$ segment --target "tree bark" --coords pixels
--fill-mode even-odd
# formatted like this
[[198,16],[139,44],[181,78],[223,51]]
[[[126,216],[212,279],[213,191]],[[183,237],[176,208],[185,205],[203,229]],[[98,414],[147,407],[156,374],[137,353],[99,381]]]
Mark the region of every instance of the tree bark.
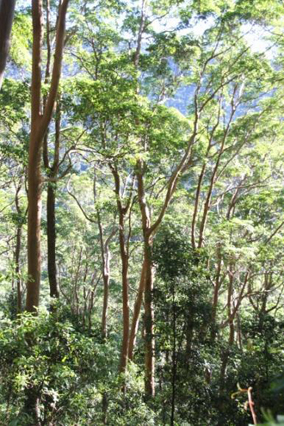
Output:
[[37,140],[32,136],[30,143],[30,157],[28,167],[28,245],[28,274],[27,291],[26,308],[28,312],[34,312],[39,305],[39,296],[40,284],[41,264],[40,237],[41,207],[42,209],[41,198],[41,174],[40,165],[41,167],[40,155],[32,153],[36,147]]
[[10,39],[12,27],[15,6],[16,0],[0,0],[0,24],[1,22],[0,29],[0,91],[2,86],[4,77],[4,73],[9,52],[10,44]]
[[21,289],[20,268],[20,255],[21,251],[22,233],[22,228],[23,224],[21,214],[21,210],[19,202],[19,194],[21,187],[21,185],[19,185],[16,191],[15,203],[18,216],[17,232],[16,237],[15,261],[15,270],[17,285],[17,312],[20,313],[22,309],[22,294]]
[[57,279],[56,256],[56,229],[55,206],[56,193],[53,183],[49,183],[48,187],[47,198],[47,230],[48,252],[48,272],[50,291],[50,298],[59,298],[59,295]]
[[[47,252],[48,260],[48,273],[50,292],[50,298],[59,298],[59,295],[57,279],[56,258],[56,223],[55,210],[56,190],[55,183],[49,181],[47,191],[47,240],[48,254]],[[53,165],[52,167],[49,166],[48,143],[48,129],[45,135],[43,145],[43,163],[49,177],[56,178],[57,174],[58,164],[60,132],[60,108],[59,103],[57,103],[56,120],[55,125],[56,129],[55,144],[55,151]],[[50,74],[51,54],[50,31],[50,22],[49,18],[50,14],[50,1],[46,0],[46,35],[47,57],[45,76],[45,84],[49,84]],[[44,109],[48,98],[44,97]]]
[[125,227],[124,223],[125,219],[123,212],[119,212],[119,239],[120,251],[122,263],[122,287],[123,309],[123,337],[121,355],[120,372],[125,372],[127,367],[128,359],[128,353],[129,331],[129,308],[128,285],[128,255],[126,247],[124,235],[125,235],[124,229]]
[[154,381],[155,367],[155,350],[154,327],[154,320],[153,297],[153,271],[151,257],[152,242],[152,238],[146,237],[144,245],[145,273],[145,391],[148,396],[155,396],[155,385]]
[[56,109],[55,130],[54,158],[52,167],[49,167],[48,150],[48,141],[46,136],[44,143],[44,162],[46,170],[49,172],[49,176],[52,181],[48,183],[47,200],[47,230],[48,252],[48,272],[50,291],[50,297],[59,299],[59,294],[57,278],[56,255],[56,212],[55,208],[56,198],[56,183],[58,175],[59,161],[60,138],[61,118],[61,109],[60,102],[57,101]]
[[107,338],[108,333],[107,329],[108,317],[109,294],[109,284],[110,280],[109,267],[109,253],[108,253],[104,255],[106,257],[105,261],[105,265],[103,266],[104,270],[103,276],[104,288],[103,304],[102,321],[102,336],[104,340]]
[[108,316],[109,294],[110,272],[110,256],[109,243],[111,239],[115,232],[112,232],[109,238],[104,242],[103,233],[103,229],[101,221],[101,216],[99,210],[97,213],[99,231],[100,239],[101,250],[102,264],[102,271],[104,287],[103,305],[102,316],[102,338],[105,340],[107,337],[107,326]]
[[17,229],[16,241],[15,260],[15,269],[17,284],[17,312],[20,313],[22,309],[22,293],[21,289],[20,268],[20,258],[21,244],[22,230],[22,226],[18,226]]
[[192,249],[196,249],[195,237],[195,233],[196,223],[198,211],[199,203],[201,192],[201,187],[203,180],[206,168],[206,163],[204,163],[198,180],[198,183],[196,191],[194,206],[191,228],[191,235]]
[[115,165],[110,165],[111,170],[114,178],[118,212],[119,216],[119,239],[120,253],[122,265],[122,294],[123,316],[123,333],[122,346],[121,353],[120,372],[125,372],[127,368],[128,358],[129,330],[129,305],[128,286],[129,288],[128,279],[128,272],[129,262],[128,245],[127,238],[125,234],[125,217],[128,211],[130,206],[131,198],[129,197],[126,207],[122,205],[121,196],[121,186],[119,173]]
[[39,293],[41,266],[40,237],[41,201],[41,197],[40,193],[41,189],[41,168],[40,154],[41,142],[38,137],[41,117],[41,76],[42,24],[43,20],[42,15],[42,2],[38,0],[32,2],[33,36],[32,84],[31,89],[31,116],[31,129],[29,150],[28,173],[28,277],[27,288],[26,309],[30,312],[34,311],[39,305]]
[[142,228],[143,232],[144,244],[145,289],[145,313],[144,317],[145,329],[145,392],[147,396],[155,396],[154,374],[155,370],[155,350],[154,329],[153,331],[154,324],[153,295],[153,275],[151,255],[152,245],[153,240],[151,230],[150,232],[151,222],[150,212],[146,202],[146,197],[144,185],[144,162],[140,159],[137,163],[138,198],[141,214]]
[[211,341],[214,342],[216,337],[216,319],[219,296],[219,293],[222,281],[221,280],[221,270],[222,266],[221,249],[220,245],[218,242],[217,249],[217,258],[218,262],[217,266],[216,277],[214,285],[213,299],[212,304],[212,311],[211,332]]
[[174,420],[175,416],[176,396],[176,391],[177,369],[177,356],[176,349],[177,343],[176,328],[176,311],[175,290],[175,284],[173,281],[172,286],[172,320],[173,338],[172,359],[172,387],[171,408],[171,426],[174,426],[175,421]]
[[222,393],[224,390],[225,384],[226,372],[232,347],[234,343],[235,330],[234,323],[234,317],[232,314],[233,308],[232,304],[233,304],[233,289],[234,273],[231,264],[229,267],[229,281],[228,285],[227,306],[227,310],[229,329],[229,335],[228,344],[227,348],[225,348],[221,358],[220,382],[220,392]]
[[136,341],[136,338],[138,330],[140,313],[142,304],[145,287],[145,272],[146,268],[145,265],[145,261],[143,261],[143,264],[141,274],[140,282],[138,290],[138,293],[135,302],[133,315],[130,333],[129,342],[129,351],[128,355],[130,360],[133,360],[133,353]]

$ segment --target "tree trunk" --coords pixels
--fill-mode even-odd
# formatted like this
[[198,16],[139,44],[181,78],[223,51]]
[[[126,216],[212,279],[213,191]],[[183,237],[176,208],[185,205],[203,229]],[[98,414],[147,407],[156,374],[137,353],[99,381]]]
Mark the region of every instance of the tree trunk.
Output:
[[[47,225],[48,267],[48,272],[50,292],[50,298],[59,298],[59,293],[57,279],[56,256],[56,227],[55,208],[56,190],[55,183],[48,183],[47,196]],[[60,137],[60,126],[61,122],[60,105],[57,101],[55,129],[56,128],[54,161],[52,167],[49,167],[48,144],[48,129],[44,138],[43,149],[43,162],[48,175],[55,180],[57,176],[59,155]],[[51,54],[50,31],[50,1],[46,0],[46,35],[47,57],[45,76],[45,84],[49,84],[50,74]],[[47,98],[45,95],[44,100],[44,109],[46,106]]]
[[20,313],[22,309],[22,294],[21,289],[20,268],[20,257],[21,245],[22,229],[22,225],[21,225],[17,227],[16,243],[15,258],[15,269],[17,284],[17,312]]
[[128,255],[125,243],[124,234],[124,217],[123,213],[120,213],[120,218],[119,222],[120,226],[119,233],[120,251],[122,263],[122,288],[123,310],[123,337],[121,355],[120,372],[125,372],[127,367],[128,357],[129,330],[129,311],[128,288]]
[[0,0],[0,24],[1,22],[0,29],[0,91],[2,86],[6,64],[8,56],[10,44],[10,38],[16,0]]
[[151,221],[150,212],[146,202],[146,197],[144,183],[145,163],[141,160],[137,160],[138,199],[141,213],[141,218],[144,242],[144,256],[145,278],[145,313],[144,317],[145,331],[145,391],[146,395],[152,397],[155,393],[154,375],[155,371],[155,344],[153,328],[154,326],[153,291],[153,272],[151,255],[153,240],[153,232],[151,229]]
[[129,308],[128,285],[128,277],[129,255],[128,250],[129,238],[129,234],[126,238],[125,231],[125,217],[129,209],[131,201],[131,195],[128,199],[126,206],[122,206],[121,193],[121,182],[119,173],[117,169],[116,165],[111,164],[110,167],[114,178],[115,186],[115,190],[117,201],[117,207],[119,215],[119,239],[120,253],[122,265],[122,294],[123,316],[123,336],[121,353],[120,372],[125,372],[127,368],[128,358],[129,330]]
[[49,183],[48,187],[47,198],[47,230],[48,252],[48,272],[50,291],[50,298],[59,298],[58,284],[57,281],[56,258],[56,231],[55,208],[55,197],[56,191],[53,183]]
[[29,423],[33,426],[41,426],[40,417],[39,397],[37,389],[30,388],[32,389],[27,389],[26,394],[26,398],[24,406],[24,414],[28,415],[30,419],[32,419],[33,423]]
[[28,252],[28,272],[27,291],[26,308],[28,312],[34,312],[39,305],[39,293],[40,285],[41,263],[40,236],[41,208],[42,208],[41,197],[41,169],[40,171],[41,159],[40,152],[34,153],[36,147],[37,141],[33,136],[30,143],[28,173]]
[[108,316],[109,294],[110,270],[110,260],[109,241],[113,235],[111,234],[109,239],[105,243],[103,236],[103,228],[101,222],[101,217],[99,211],[97,213],[98,223],[100,238],[101,251],[102,263],[102,271],[104,287],[103,305],[102,316],[102,338],[105,340],[107,337],[107,324]]
[[141,274],[140,282],[138,292],[135,303],[130,334],[129,341],[129,351],[128,355],[130,360],[133,360],[133,353],[136,341],[137,331],[138,333],[139,320],[141,309],[142,303],[145,287],[145,261],[143,261],[143,264]]
[[151,260],[152,238],[146,238],[145,241],[144,251],[145,267],[145,391],[148,396],[154,396],[155,394],[154,374],[155,370],[155,355],[154,324],[153,294],[153,270]]
[[108,423],[108,418],[107,413],[108,415],[108,398],[106,392],[104,392],[102,398],[102,413],[103,411],[102,421],[103,425],[107,425]]
[[22,228],[23,224],[22,219],[21,213],[22,214],[20,205],[19,200],[19,193],[21,189],[21,185],[20,183],[16,190],[15,199],[15,203],[18,216],[17,225],[16,241],[15,254],[15,271],[17,286],[17,313],[20,313],[22,309],[22,294],[21,290],[20,267],[20,257],[22,237]]
[[222,263],[220,247],[220,245],[218,242],[217,249],[217,256],[218,262],[216,274],[216,279],[215,279],[213,296],[212,311],[211,332],[211,338],[212,344],[215,340],[216,336],[216,319],[219,296],[219,294],[221,283],[221,279],[220,281]]
[[174,426],[175,422],[174,420],[175,416],[176,394],[176,390],[177,370],[177,366],[176,339],[176,311],[175,290],[175,284],[173,281],[172,286],[172,320],[173,338],[172,359],[172,388],[171,409],[171,426]]
[[[108,273],[106,268],[103,276],[104,288],[103,306],[102,319],[102,336],[104,340],[106,339],[108,334],[107,329],[108,314],[109,294],[109,283],[110,279],[109,273]],[[110,263],[107,260],[108,264]]]
[[227,306],[227,311],[229,327],[229,337],[228,344],[227,348],[225,348],[221,358],[220,382],[220,392],[223,393],[225,386],[225,382],[226,372],[232,347],[234,343],[234,316],[232,315],[233,305],[232,307],[233,291],[233,284],[234,276],[232,268],[232,265],[230,265],[229,270],[229,281],[228,285]]
[[60,101],[57,99],[55,119],[55,132],[54,155],[53,163],[51,167],[49,166],[48,147],[48,132],[44,138],[43,151],[43,162],[48,175],[51,180],[48,185],[47,198],[47,230],[48,252],[48,271],[50,291],[50,297],[59,299],[59,294],[57,278],[56,255],[56,212],[55,208],[56,198],[56,184],[58,177],[59,162],[60,140],[61,118],[61,108]]
[[221,395],[223,393],[225,389],[225,385],[226,373],[228,365],[231,352],[231,349],[234,343],[234,322],[233,318],[230,322],[229,326],[230,330],[229,335],[229,339],[227,348],[225,348],[223,353],[221,357],[221,361],[220,380],[220,391]]
[[196,248],[195,237],[195,233],[196,223],[198,212],[200,198],[201,192],[201,188],[206,168],[206,163],[204,163],[198,180],[198,183],[196,191],[194,206],[191,228],[191,236],[192,248],[194,249]]

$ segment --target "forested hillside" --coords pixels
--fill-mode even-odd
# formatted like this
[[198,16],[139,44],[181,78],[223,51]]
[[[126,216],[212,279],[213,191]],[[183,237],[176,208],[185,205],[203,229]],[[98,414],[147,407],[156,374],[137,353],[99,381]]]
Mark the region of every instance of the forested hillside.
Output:
[[282,0],[88,0],[0,0],[0,423],[4,426],[71,426],[128,425],[217,426],[280,425],[284,414],[284,184],[284,5]]

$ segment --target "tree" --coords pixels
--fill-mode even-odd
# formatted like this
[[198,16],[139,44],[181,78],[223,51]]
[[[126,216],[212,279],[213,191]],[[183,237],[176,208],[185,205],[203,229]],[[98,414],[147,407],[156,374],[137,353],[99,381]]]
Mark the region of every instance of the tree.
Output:
[[0,5],[0,20],[1,24],[0,35],[0,91],[3,83],[4,73],[9,52],[10,42],[10,38],[15,8],[16,0],[1,0]]
[[60,77],[64,42],[65,26],[68,0],[63,0],[58,12],[55,53],[50,87],[44,111],[42,113],[41,88],[41,64],[42,42],[42,0],[37,0],[32,2],[33,26],[33,55],[31,97],[31,124],[28,171],[28,272],[26,307],[27,311],[33,312],[39,305],[40,276],[41,272],[40,232],[41,210],[41,187],[42,183],[41,174],[41,150],[44,137],[51,119],[56,99]]

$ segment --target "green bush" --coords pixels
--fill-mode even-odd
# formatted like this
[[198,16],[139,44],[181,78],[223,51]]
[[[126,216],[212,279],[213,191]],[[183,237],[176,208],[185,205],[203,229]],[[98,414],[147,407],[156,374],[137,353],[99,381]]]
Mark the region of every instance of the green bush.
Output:
[[97,342],[91,337],[78,332],[70,322],[62,321],[60,308],[54,313],[40,311],[36,317],[26,313],[13,320],[2,320],[0,324],[0,356],[1,360],[0,369],[0,424],[14,426],[26,426],[34,424],[33,413],[29,406],[30,396],[35,395],[37,403],[40,424],[73,425],[102,425],[106,416],[109,425],[149,425],[154,424],[154,414],[143,401],[143,383],[134,364],[128,373],[126,395],[122,391],[123,378],[117,375],[119,352],[113,344]]

